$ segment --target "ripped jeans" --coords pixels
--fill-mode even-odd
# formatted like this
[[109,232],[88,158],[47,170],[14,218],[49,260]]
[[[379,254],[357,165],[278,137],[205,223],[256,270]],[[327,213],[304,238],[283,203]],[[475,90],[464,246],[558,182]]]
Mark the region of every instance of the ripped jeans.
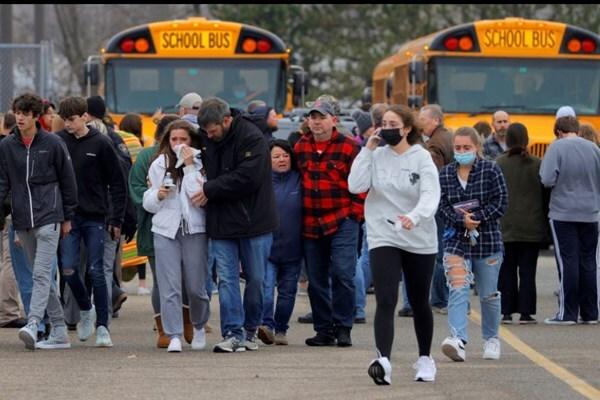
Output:
[[498,337],[498,332],[501,316],[501,296],[497,286],[500,268],[503,260],[503,253],[499,252],[485,258],[465,259],[460,256],[444,253],[444,267],[449,289],[448,312],[448,322],[451,336],[460,338],[466,343],[468,339],[467,325],[468,327],[467,314],[470,292],[470,285],[474,280],[480,299],[482,319],[481,326],[483,339],[487,340],[494,337]]

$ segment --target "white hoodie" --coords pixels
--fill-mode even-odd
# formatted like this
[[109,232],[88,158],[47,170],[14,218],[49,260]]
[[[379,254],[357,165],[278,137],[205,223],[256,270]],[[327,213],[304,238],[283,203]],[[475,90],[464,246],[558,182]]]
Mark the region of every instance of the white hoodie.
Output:
[[[440,188],[438,172],[429,152],[419,145],[414,145],[401,155],[386,145],[372,151],[364,147],[354,161],[348,179],[349,191],[356,194],[369,191],[365,203],[365,216],[367,227],[367,239],[369,249],[386,246],[395,247],[416,254],[433,254],[438,252],[437,229],[434,216],[439,204],[440,196]],[[410,230],[402,229],[398,230],[388,221],[397,222],[400,215],[407,216],[415,226]]]
[[184,220],[187,229],[186,234],[202,233],[206,232],[205,209],[193,206],[191,200],[192,195],[196,193],[206,180],[200,172],[201,164],[195,156],[193,165],[184,167],[184,176],[180,185],[172,188],[168,196],[162,200],[158,200],[158,192],[166,173],[166,155],[159,155],[150,166],[148,174],[151,186],[143,195],[143,208],[149,212],[155,214],[152,219],[152,232],[174,239]]

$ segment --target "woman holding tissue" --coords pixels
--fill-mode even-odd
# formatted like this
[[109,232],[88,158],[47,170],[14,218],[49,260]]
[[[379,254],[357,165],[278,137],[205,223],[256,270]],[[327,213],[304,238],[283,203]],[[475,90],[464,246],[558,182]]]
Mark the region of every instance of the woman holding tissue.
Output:
[[465,361],[465,346],[468,340],[467,329],[467,313],[470,293],[469,289],[474,277],[481,304],[482,335],[485,342],[484,346],[483,359],[500,359],[500,344],[498,333],[501,311],[500,293],[497,288],[499,273],[503,258],[503,244],[499,221],[507,207],[507,187],[500,167],[494,162],[482,159],[481,144],[478,133],[472,127],[461,127],[454,134],[454,162],[444,167],[440,173],[441,196],[440,209],[444,217],[446,229],[444,233],[444,264],[449,288],[448,321],[451,335],[442,342],[442,352],[454,361]]
[[162,322],[165,334],[170,337],[168,352],[182,352],[181,338],[183,334],[182,301],[182,276],[189,300],[191,320],[195,328],[191,346],[193,350],[202,350],[206,344],[204,326],[209,317],[209,299],[206,289],[206,281],[208,277],[207,252],[207,237],[205,227],[205,210],[192,205],[190,197],[199,190],[204,179],[201,172],[202,166],[199,151],[193,147],[198,145],[199,138],[194,128],[187,121],[177,120],[169,124],[161,141],[158,153],[149,170],[150,188],[144,193],[143,206],[149,212],[155,214],[152,219],[152,228],[156,258],[156,272],[160,295]]
[[[429,300],[430,287],[437,250],[437,232],[434,216],[440,199],[440,189],[437,169],[428,151],[419,145],[421,136],[414,114],[408,107],[395,105],[389,107],[383,116],[382,129],[372,135],[353,163],[348,180],[350,193],[368,192],[365,204],[365,216],[368,234],[367,239],[377,303],[374,324],[377,358],[373,360],[367,371],[377,385],[389,385],[391,381],[391,369],[390,358],[394,333],[394,313],[398,297],[398,286],[403,271],[407,284],[407,294],[414,313],[414,327],[418,342],[419,358],[413,367],[417,370],[415,381],[434,381],[436,372],[435,364],[430,354],[433,331],[433,318]],[[378,148],[382,139],[388,145]]]

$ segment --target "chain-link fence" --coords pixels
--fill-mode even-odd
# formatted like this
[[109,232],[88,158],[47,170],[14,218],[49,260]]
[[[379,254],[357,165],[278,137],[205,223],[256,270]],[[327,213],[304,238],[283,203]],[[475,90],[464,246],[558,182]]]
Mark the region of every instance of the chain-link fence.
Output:
[[52,67],[53,51],[52,42],[43,41],[39,44],[6,44],[0,43],[0,113],[8,110],[14,97],[28,91],[35,92],[43,98],[48,98],[52,92]]

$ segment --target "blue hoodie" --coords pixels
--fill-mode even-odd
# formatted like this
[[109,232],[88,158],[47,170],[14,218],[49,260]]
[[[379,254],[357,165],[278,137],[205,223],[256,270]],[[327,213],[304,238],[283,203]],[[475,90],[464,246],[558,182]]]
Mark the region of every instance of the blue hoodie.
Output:
[[280,220],[279,229],[273,232],[273,242],[269,259],[272,263],[280,263],[296,261],[302,259],[302,203],[301,176],[295,169],[284,173],[272,172],[272,181]]

